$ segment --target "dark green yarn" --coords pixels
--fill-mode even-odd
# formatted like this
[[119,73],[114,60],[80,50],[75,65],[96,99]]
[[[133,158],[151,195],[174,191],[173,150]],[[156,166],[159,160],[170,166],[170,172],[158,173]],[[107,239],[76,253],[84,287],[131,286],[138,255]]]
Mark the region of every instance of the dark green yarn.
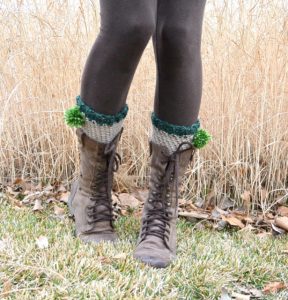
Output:
[[198,119],[193,125],[189,126],[186,126],[174,125],[162,120],[158,118],[154,112],[153,112],[151,116],[152,124],[157,128],[169,134],[177,135],[178,136],[193,135],[197,132],[200,127],[200,122]]
[[207,145],[207,144],[211,139],[212,138],[210,134],[206,131],[202,129],[199,129],[194,136],[192,142],[193,146],[198,149],[202,148]]
[[68,126],[77,128],[82,127],[85,123],[85,117],[84,113],[81,112],[78,106],[75,106],[65,111],[64,116],[65,121]]
[[76,101],[77,101],[77,105],[82,113],[84,113],[86,117],[87,118],[91,121],[95,121],[98,125],[107,125],[111,126],[115,123],[117,123],[125,118],[128,112],[128,107],[126,104],[124,107],[120,112],[114,115],[110,115],[98,113],[96,112],[90,107],[84,103],[80,96],[77,96]]

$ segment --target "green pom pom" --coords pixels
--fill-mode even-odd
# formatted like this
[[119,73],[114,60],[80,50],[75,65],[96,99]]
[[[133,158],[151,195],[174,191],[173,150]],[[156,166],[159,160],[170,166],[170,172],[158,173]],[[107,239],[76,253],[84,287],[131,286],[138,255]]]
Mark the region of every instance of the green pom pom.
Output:
[[84,113],[81,112],[78,106],[73,107],[65,111],[64,116],[66,124],[71,127],[75,127],[77,128],[82,127],[85,123],[85,117]]
[[212,138],[210,134],[206,131],[202,129],[199,129],[194,136],[192,142],[195,148],[199,149],[204,147],[211,139]]

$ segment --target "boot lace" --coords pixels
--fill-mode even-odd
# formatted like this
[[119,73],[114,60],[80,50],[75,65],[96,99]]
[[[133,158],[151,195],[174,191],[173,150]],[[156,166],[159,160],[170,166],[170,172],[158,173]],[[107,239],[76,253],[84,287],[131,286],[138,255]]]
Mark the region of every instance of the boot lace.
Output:
[[[181,153],[190,149],[193,149],[190,159],[191,160],[194,154],[195,150],[194,146],[189,142],[182,142],[178,147],[176,151],[171,155],[166,157],[162,162],[163,164],[167,164],[163,177],[159,177],[159,183],[155,185],[157,189],[152,192],[150,197],[148,201],[152,204],[153,207],[147,213],[146,217],[143,221],[143,225],[141,238],[141,242],[146,239],[149,235],[155,236],[163,240],[164,244],[169,250],[170,248],[168,243],[170,234],[170,222],[174,212],[169,211],[168,207],[172,204],[165,198],[171,195],[165,193],[169,189],[169,185],[173,184],[173,188],[175,186],[176,206],[178,202],[178,191],[179,157]],[[189,148],[182,149],[185,144]]]
[[[113,143],[107,145],[104,151],[104,154],[106,162],[106,167],[101,170],[97,170],[92,184],[91,185],[93,192],[92,196],[90,198],[95,204],[88,206],[88,216],[90,219],[87,224],[93,224],[99,222],[105,221],[109,221],[113,229],[114,228],[113,221],[114,221],[113,210],[111,203],[111,193],[113,181],[112,173],[117,171],[121,162],[121,157],[116,151],[116,145]],[[101,207],[101,210],[98,208]]]

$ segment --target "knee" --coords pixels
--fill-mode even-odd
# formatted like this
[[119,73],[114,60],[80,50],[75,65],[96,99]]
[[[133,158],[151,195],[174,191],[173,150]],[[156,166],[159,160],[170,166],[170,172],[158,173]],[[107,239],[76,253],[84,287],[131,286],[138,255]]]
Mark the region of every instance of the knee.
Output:
[[132,45],[135,49],[139,48],[141,49],[146,46],[153,33],[154,29],[155,31],[155,26],[153,22],[149,22],[148,20],[140,20],[135,18],[131,19],[127,18],[125,24],[117,28],[118,27],[113,26],[110,31],[110,35],[112,34],[115,39],[117,40],[121,40],[121,42],[125,42],[127,46],[131,46]]
[[182,55],[187,54],[194,56],[195,58],[200,55],[201,45],[201,33],[194,29],[189,26],[182,24],[167,24],[163,26],[163,27],[160,33],[161,42],[163,43],[163,47],[173,52],[177,52]]

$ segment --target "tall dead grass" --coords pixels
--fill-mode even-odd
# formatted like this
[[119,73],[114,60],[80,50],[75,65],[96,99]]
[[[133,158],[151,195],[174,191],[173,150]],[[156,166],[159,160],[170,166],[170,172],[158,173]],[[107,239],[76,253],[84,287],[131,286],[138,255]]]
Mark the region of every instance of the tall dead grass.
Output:
[[[245,201],[250,192],[254,208],[259,205],[265,210],[288,194],[288,101],[287,96],[288,80],[287,55],[288,30],[287,7],[285,1],[243,0],[223,1],[211,0],[207,5],[202,48],[204,68],[204,93],[200,116],[203,124],[213,135],[213,142],[196,155],[193,166],[189,170],[185,187],[186,196],[192,198],[216,195],[217,200],[229,197],[242,202],[241,196],[246,190]],[[71,0],[54,1],[44,0],[40,2],[35,0],[20,1],[2,0],[0,6],[0,59],[1,63],[0,84],[0,133],[1,139],[0,162],[0,175],[3,181],[20,176],[37,180],[71,180],[78,168],[78,150],[74,132],[63,124],[63,111],[74,104],[75,97],[79,92],[81,73],[89,50],[96,36],[99,21],[98,8],[92,1]],[[150,125],[149,118],[154,95],[155,77],[155,67],[152,47],[149,43],[137,70],[129,93],[128,102],[130,108],[120,149],[124,161],[117,178],[118,186],[128,188],[147,184],[148,136]]]

